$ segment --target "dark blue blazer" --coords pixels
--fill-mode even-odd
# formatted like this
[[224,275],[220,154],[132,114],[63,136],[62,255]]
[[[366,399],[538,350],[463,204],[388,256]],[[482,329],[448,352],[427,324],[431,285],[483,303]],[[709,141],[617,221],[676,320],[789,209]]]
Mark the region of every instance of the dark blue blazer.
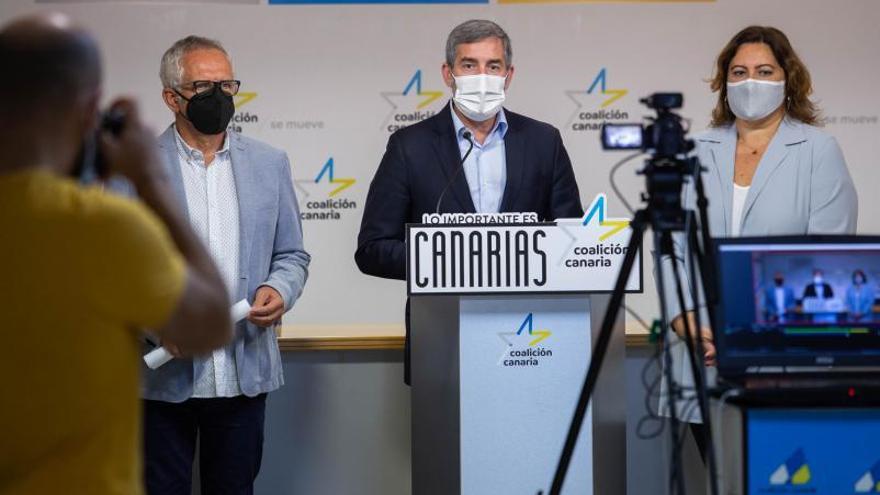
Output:
[[[406,279],[405,224],[421,223],[423,213],[434,213],[441,192],[460,166],[461,153],[456,138],[450,106],[446,105],[437,115],[395,132],[389,139],[386,151],[370,186],[364,210],[355,257],[358,267],[365,274],[394,279]],[[541,220],[551,221],[560,218],[581,217],[583,210],[571,163],[558,130],[551,125],[505,110],[508,128],[504,138],[506,161],[507,182],[500,206],[500,212],[536,212]],[[475,212],[465,174],[460,171],[439,207],[441,213],[470,213]]]

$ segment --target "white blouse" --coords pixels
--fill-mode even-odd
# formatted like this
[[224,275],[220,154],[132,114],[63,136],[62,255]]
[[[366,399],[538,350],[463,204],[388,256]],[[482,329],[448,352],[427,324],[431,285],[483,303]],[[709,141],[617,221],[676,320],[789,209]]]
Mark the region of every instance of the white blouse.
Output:
[[751,186],[741,186],[735,183],[734,182],[732,213],[732,222],[731,237],[739,237],[741,232],[742,216],[745,203],[750,187]]

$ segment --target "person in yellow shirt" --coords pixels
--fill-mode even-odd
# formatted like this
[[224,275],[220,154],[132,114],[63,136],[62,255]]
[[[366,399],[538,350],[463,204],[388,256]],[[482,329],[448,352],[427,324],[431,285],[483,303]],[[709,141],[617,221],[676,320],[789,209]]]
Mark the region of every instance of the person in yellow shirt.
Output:
[[69,178],[83,143],[96,134],[100,93],[100,60],[95,40],[60,14],[46,14],[12,21],[0,30],[0,121],[8,124],[0,135],[0,327],[0,397],[0,494],[142,494],[139,382],[141,333],[148,328],[176,356],[203,353],[224,345],[231,338],[227,296],[222,279],[175,201],[151,132],[142,125],[134,102],[119,99],[112,108],[125,117],[119,135],[100,134],[100,147],[112,171],[123,175],[135,186],[140,200],[122,199]]

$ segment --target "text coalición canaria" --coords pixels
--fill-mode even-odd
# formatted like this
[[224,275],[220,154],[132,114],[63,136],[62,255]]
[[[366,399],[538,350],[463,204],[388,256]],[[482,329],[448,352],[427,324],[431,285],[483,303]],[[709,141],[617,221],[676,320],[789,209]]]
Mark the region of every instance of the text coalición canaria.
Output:
[[547,283],[548,267],[548,257],[544,243],[548,234],[540,228],[522,229],[511,228],[502,231],[474,229],[442,229],[429,231],[418,231],[413,238],[415,257],[422,262],[416,263],[414,282],[420,288],[427,287],[464,290],[499,287],[521,288],[540,287]]

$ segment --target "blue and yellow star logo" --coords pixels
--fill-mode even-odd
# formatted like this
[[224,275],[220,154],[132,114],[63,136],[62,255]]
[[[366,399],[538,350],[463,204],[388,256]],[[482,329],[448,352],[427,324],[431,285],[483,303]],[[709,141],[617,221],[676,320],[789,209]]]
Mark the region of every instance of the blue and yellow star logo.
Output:
[[[388,123],[392,115],[398,112],[399,105],[416,111],[424,109],[443,96],[443,91],[423,89],[422,80],[422,72],[419,68],[414,73],[407,83],[406,83],[402,92],[396,91],[388,91],[379,93],[381,96],[392,108],[384,120],[383,127]],[[414,97],[417,101],[414,107],[410,99]],[[402,102],[406,99],[406,103]]]
[[855,493],[880,493],[880,459],[875,464],[862,475],[856,482],[854,488]]
[[597,218],[598,224],[600,226],[609,228],[606,232],[600,235],[599,240],[604,241],[622,231],[630,225],[630,220],[623,218],[606,218],[606,194],[600,194],[595,197],[583,219],[582,223],[583,227],[589,225],[593,218]]
[[799,448],[771,474],[769,481],[771,485],[779,486],[780,485],[804,485],[810,482],[812,476],[803,448]]
[[333,197],[356,183],[356,179],[352,178],[346,178],[336,177],[334,173],[335,169],[334,162],[334,158],[330,156],[314,179],[295,180],[296,187],[302,192],[303,197],[309,197],[310,195],[305,185],[310,184],[319,184],[323,181],[334,186],[328,193],[328,197]]
[[516,331],[512,332],[502,332],[498,333],[499,338],[506,343],[508,347],[514,347],[513,338],[522,335],[526,330],[531,339],[528,344],[529,347],[534,347],[539,343],[550,337],[553,333],[547,329],[534,329],[534,320],[533,313],[528,313]]
[[576,108],[569,120],[570,125],[581,112],[586,103],[592,106],[593,99],[598,89],[598,94],[602,95],[603,99],[599,107],[600,110],[610,106],[628,94],[629,90],[620,88],[614,89],[608,88],[607,79],[607,69],[603,67],[599,71],[586,91],[582,90],[568,90],[565,92],[568,98],[575,102]]
[[257,97],[257,92],[240,92],[235,95],[234,100],[234,106],[236,110],[243,106]]
[[422,89],[422,82],[421,71],[419,68],[414,74],[406,86],[402,94],[405,96],[410,94],[414,87],[416,91],[415,94],[424,98],[418,103],[416,108],[421,109],[427,106],[439,98],[443,95],[443,91],[430,91]]
[[603,101],[600,108],[606,108],[616,101],[628,94],[628,89],[608,89],[606,84],[607,80],[607,70],[603,67],[599,72],[593,81],[586,93],[592,95],[598,85],[602,95],[609,95],[609,97]]

